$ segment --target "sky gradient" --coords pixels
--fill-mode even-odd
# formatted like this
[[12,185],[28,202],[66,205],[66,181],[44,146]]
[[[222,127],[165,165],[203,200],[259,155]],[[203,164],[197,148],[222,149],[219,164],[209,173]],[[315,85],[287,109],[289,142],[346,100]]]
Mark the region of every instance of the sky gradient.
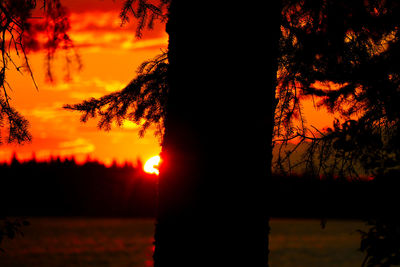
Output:
[[143,138],[138,138],[138,126],[130,122],[126,122],[123,127],[115,127],[109,132],[98,130],[96,126],[97,120],[92,120],[85,124],[81,123],[79,113],[62,109],[62,105],[78,103],[85,99],[101,96],[121,89],[135,77],[137,67],[144,61],[153,57],[166,48],[168,37],[164,30],[166,25],[157,25],[153,31],[146,31],[140,41],[135,38],[135,27],[134,23],[125,24],[122,28],[119,16],[122,1],[100,0],[79,1],[75,0],[63,0],[62,2],[70,12],[71,29],[69,34],[74,43],[82,63],[82,69],[78,71],[78,63],[73,66],[69,82],[65,80],[66,73],[63,52],[58,52],[52,68],[55,79],[53,83],[46,81],[46,71],[45,51],[30,52],[28,56],[39,91],[36,90],[28,73],[23,75],[10,69],[7,79],[11,86],[12,105],[30,121],[30,128],[33,138],[32,142],[22,146],[14,144],[2,146],[0,150],[0,161],[7,161],[15,150],[19,159],[30,159],[34,153],[37,159],[45,160],[52,156],[69,157],[73,155],[80,161],[88,157],[109,163],[115,159],[121,163],[125,161],[136,161],[139,156],[144,160],[159,153],[160,149],[159,140],[155,137],[151,128]]
[[[84,124],[80,122],[80,113],[62,109],[64,104],[75,104],[92,97],[96,98],[121,89],[135,77],[137,68],[142,62],[160,54],[162,49],[166,50],[168,39],[164,24],[156,24],[155,29],[151,31],[146,30],[141,39],[135,38],[135,24],[133,20],[122,27],[119,15],[123,0],[87,0],[83,1],[75,0],[63,0],[62,2],[70,12],[71,29],[69,34],[75,45],[83,67],[78,71],[78,63],[73,66],[69,81],[64,80],[67,73],[63,52],[59,51],[56,55],[52,68],[55,78],[52,84],[46,80],[46,70],[45,51],[41,50],[29,53],[29,59],[39,90],[36,90],[28,72],[23,75],[10,69],[7,78],[12,87],[10,94],[13,106],[25,116],[30,122],[30,130],[33,136],[32,142],[24,145],[2,145],[0,152],[0,162],[9,160],[13,152],[17,153],[18,158],[23,160],[31,158],[34,153],[38,160],[45,160],[51,157],[66,157],[75,156],[79,162],[89,157],[109,164],[114,160],[121,163],[127,161],[135,162],[138,158],[145,160],[160,153],[159,139],[155,137],[152,130],[148,130],[144,138],[138,138],[138,126],[130,122],[126,122],[123,127],[114,127],[108,132],[99,130],[96,126],[98,120],[94,119]],[[316,112],[312,101],[306,101],[303,106],[303,111],[309,124],[321,129],[332,124],[333,116],[324,112]]]

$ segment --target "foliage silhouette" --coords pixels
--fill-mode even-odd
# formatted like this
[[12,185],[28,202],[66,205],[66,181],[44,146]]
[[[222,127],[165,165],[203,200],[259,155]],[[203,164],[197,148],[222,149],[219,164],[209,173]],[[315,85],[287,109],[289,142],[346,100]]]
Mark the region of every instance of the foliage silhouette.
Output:
[[[399,30],[399,15],[400,7],[398,1],[288,1],[282,27],[279,85],[279,99],[275,137],[281,141],[282,152],[289,141],[297,138],[302,142],[310,141],[308,151],[299,163],[290,162],[291,149],[285,156],[278,158],[277,164],[283,169],[294,165],[305,164],[309,173],[313,175],[344,176],[357,177],[361,174],[375,177],[380,193],[375,192],[367,197],[375,199],[375,203],[371,203],[371,215],[367,216],[371,229],[362,235],[361,250],[367,252],[363,266],[388,266],[399,263],[398,216],[395,211],[397,201],[392,197],[397,194],[398,183],[393,182],[399,171],[399,108],[397,104],[399,100]],[[302,100],[311,97],[318,107],[324,107],[339,118],[325,131],[307,128],[302,111]],[[292,118],[299,118],[302,122],[297,126]]]
[[[38,88],[31,69],[28,58],[28,53],[33,50],[46,49],[47,76],[50,81],[54,80],[51,70],[51,63],[54,57],[56,50],[62,49],[66,51],[66,67],[69,75],[70,66],[72,62],[68,51],[73,50],[73,43],[66,32],[69,30],[69,24],[68,13],[58,0],[45,0],[41,1],[31,0],[5,0],[0,2],[0,111],[0,145],[5,142],[9,143],[16,142],[20,144],[31,140],[31,135],[29,131],[29,123],[11,104],[11,98],[8,92],[12,89],[12,85],[7,82],[7,74],[10,69],[14,69],[19,72],[25,71],[31,76],[34,86]],[[0,218],[3,222],[0,228],[0,244],[5,237],[12,238],[17,234],[23,233],[19,230],[22,224],[19,220],[9,220],[0,213]],[[34,18],[32,14],[34,10],[40,2],[43,15],[42,21],[39,22],[39,18]],[[46,32],[48,37],[47,41],[42,45],[37,38],[39,32]],[[76,61],[80,64],[79,56],[75,53]]]
[[158,4],[154,4],[150,1],[146,0],[125,0],[120,15],[122,25],[129,22],[129,14],[131,13],[136,20],[137,25],[136,32],[136,37],[142,37],[142,33],[145,28],[152,29],[155,22],[157,20],[164,22],[167,20],[168,14],[167,16],[168,5],[171,0],[162,0],[158,1]]
[[[8,70],[13,68],[19,72],[26,71],[31,77],[36,89],[38,89],[28,59],[28,52],[43,49],[47,50],[46,61],[47,69],[46,71],[48,80],[52,82],[54,78],[51,69],[51,64],[57,50],[65,50],[65,61],[68,77],[72,62],[69,52],[74,49],[73,43],[67,33],[70,27],[69,22],[68,13],[65,8],[61,5],[60,0],[47,0],[42,1],[30,0],[5,0],[0,3],[0,69],[0,144],[5,141],[21,143],[32,140],[28,129],[29,123],[11,104],[11,98],[8,92],[13,86],[7,82],[7,76]],[[37,37],[40,32],[46,32],[48,37],[46,43],[41,43]],[[43,14],[43,18],[34,17],[32,14],[39,4]],[[79,56],[75,52],[74,57],[80,67],[80,61]]]
[[360,249],[366,252],[366,256],[362,264],[362,267],[366,266],[370,267],[377,266],[381,266],[383,267],[397,265],[400,263],[399,252],[400,249],[398,240],[400,239],[399,233],[400,231],[400,224],[397,218],[388,220],[382,220],[382,217],[377,219],[370,219],[368,223],[371,227],[368,232],[360,231],[362,238]]
[[[316,175],[324,174],[355,177],[359,175],[358,169],[362,169],[363,174],[376,176],[393,168],[398,168],[398,143],[399,109],[397,109],[399,81],[396,77],[399,72],[398,58],[399,50],[398,21],[399,4],[395,1],[286,1],[290,4],[285,6],[282,27],[279,85],[279,101],[276,117],[277,124],[275,135],[277,139],[282,138],[288,140],[297,138],[301,141],[312,141],[308,151],[310,156],[304,157],[303,163],[307,165],[309,171]],[[306,98],[312,98],[317,107],[324,108],[338,117],[332,128],[315,130],[302,123],[298,125],[294,124],[294,117],[305,123],[301,101]]]
[[73,105],[65,105],[64,108],[82,112],[81,121],[86,122],[89,118],[100,117],[98,125],[100,129],[110,130],[114,120],[120,127],[125,119],[141,125],[140,136],[143,136],[148,127],[153,124],[158,126],[156,133],[160,138],[163,134],[165,113],[168,92],[167,73],[168,68],[167,57],[167,53],[164,53],[151,60],[145,62],[141,64],[137,71],[137,75],[123,90],[109,94],[98,99],[93,98],[82,103]]

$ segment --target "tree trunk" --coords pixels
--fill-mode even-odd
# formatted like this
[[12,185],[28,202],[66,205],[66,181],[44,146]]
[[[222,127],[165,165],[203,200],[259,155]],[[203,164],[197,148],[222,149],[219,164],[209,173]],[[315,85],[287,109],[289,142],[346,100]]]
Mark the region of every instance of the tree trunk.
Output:
[[268,266],[268,249],[267,182],[270,175],[272,152],[271,144],[275,98],[277,48],[280,29],[280,6],[271,6],[268,10],[230,1],[215,1],[201,2],[172,0],[167,31],[169,35],[170,90],[162,153],[162,163],[159,179],[159,194],[154,257],[156,267],[176,266]]

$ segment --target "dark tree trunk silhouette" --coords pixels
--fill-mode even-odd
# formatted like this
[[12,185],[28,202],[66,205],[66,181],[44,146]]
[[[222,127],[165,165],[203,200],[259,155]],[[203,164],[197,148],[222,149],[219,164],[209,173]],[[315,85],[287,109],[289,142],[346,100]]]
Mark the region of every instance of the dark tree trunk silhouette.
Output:
[[268,247],[267,182],[271,172],[273,115],[275,107],[276,62],[280,29],[280,7],[276,2],[265,9],[245,4],[238,5],[230,1],[220,1],[198,4],[191,1],[171,1],[167,31],[169,35],[169,95],[162,154],[163,161],[159,181],[159,199],[155,241],[155,266],[268,266]]

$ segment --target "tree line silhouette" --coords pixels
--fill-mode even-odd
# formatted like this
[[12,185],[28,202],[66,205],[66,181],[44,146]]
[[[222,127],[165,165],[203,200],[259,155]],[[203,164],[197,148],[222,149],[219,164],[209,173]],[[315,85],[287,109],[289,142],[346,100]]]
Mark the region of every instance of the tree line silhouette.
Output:
[[14,157],[10,164],[4,163],[0,165],[1,176],[0,181],[0,188],[2,189],[0,209],[3,215],[26,216],[122,216],[151,217],[155,216],[156,180],[155,176],[143,172],[141,161],[134,165],[127,163],[120,165],[115,163],[108,167],[98,161],[88,160],[84,164],[79,164],[72,158],[52,158],[48,161],[37,161],[33,159],[21,163]]
[[[100,216],[123,217],[154,217],[156,212],[156,196],[157,176],[143,172],[141,160],[135,164],[127,163],[119,165],[115,163],[107,167],[103,163],[90,159],[79,165],[73,157],[62,159],[54,157],[46,161],[38,161],[34,158],[28,161],[21,162],[14,156],[10,163],[0,163],[0,187],[3,191],[0,195],[0,208],[2,215],[13,216]],[[351,180],[344,178],[316,177],[301,175],[290,175],[274,174],[271,179],[271,184],[274,189],[270,192],[266,201],[274,203],[270,211],[272,217],[307,218],[324,218],[365,219],[370,218],[373,213],[382,212],[382,207],[389,208],[385,202],[389,201],[388,196],[393,197],[392,201],[394,205],[399,203],[388,190],[397,186],[398,182],[392,177],[390,184],[381,180],[372,180],[365,179]],[[236,166],[225,166],[234,170]],[[388,181],[390,177],[385,177],[384,181]],[[247,177],[242,177],[243,183]]]

